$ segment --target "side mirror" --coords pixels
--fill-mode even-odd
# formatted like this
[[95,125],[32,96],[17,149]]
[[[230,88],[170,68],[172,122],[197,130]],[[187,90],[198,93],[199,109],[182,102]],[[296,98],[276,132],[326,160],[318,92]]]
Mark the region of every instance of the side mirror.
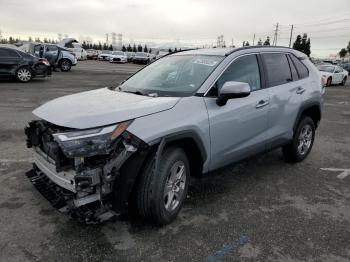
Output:
[[229,82],[225,82],[225,83],[219,91],[219,93],[218,97],[216,101],[217,105],[220,106],[226,105],[226,104],[229,99],[246,97],[250,95],[250,85],[247,83],[242,82],[228,81]]

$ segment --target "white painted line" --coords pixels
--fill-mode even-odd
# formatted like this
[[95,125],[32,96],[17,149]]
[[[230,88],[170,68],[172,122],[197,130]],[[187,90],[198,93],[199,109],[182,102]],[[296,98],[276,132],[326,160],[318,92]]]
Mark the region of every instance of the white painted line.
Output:
[[337,177],[337,178],[342,179],[343,179],[350,175],[350,169],[333,168],[320,168],[321,170],[326,171],[337,172],[341,172]]
[[33,162],[34,159],[33,158],[29,158],[27,159],[0,159],[0,163],[15,163],[24,162],[28,163]]

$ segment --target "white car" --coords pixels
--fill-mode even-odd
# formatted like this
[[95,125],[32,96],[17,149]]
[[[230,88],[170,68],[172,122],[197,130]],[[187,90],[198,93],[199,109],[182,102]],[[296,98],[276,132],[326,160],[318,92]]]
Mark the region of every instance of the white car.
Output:
[[111,55],[112,51],[108,50],[102,50],[100,54],[98,55],[98,59],[101,60],[105,60],[109,61],[109,59]]
[[349,73],[347,71],[342,68],[338,66],[328,64],[324,64],[322,65],[317,66],[318,69],[321,73],[322,77],[326,79],[326,86],[329,86],[333,84],[339,84],[343,86],[345,85]]
[[113,51],[109,57],[109,61],[112,63],[116,62],[121,63],[126,63],[127,61],[127,54],[125,52],[119,51]]

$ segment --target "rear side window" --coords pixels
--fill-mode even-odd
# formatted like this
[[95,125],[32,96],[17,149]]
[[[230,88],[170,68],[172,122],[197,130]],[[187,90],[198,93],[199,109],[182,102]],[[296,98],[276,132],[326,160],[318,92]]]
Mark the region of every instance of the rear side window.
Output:
[[298,73],[292,61],[291,60],[291,59],[288,55],[288,60],[290,67],[292,75],[293,81],[297,81],[299,78]]
[[292,77],[290,68],[287,57],[285,54],[279,53],[266,53],[261,55],[263,59],[266,68],[268,85],[270,87],[276,86],[288,83],[288,82],[292,81]]
[[55,46],[52,46],[48,45],[47,47],[47,51],[50,52],[56,51],[59,49]]
[[15,57],[19,57],[19,54],[18,56],[17,52],[14,51],[9,49],[4,49],[0,48],[0,57],[5,57],[9,58],[9,57],[11,58]]
[[309,72],[306,66],[297,58],[293,55],[291,54],[289,55],[293,62],[297,70],[299,77],[299,79],[307,78],[309,76]]

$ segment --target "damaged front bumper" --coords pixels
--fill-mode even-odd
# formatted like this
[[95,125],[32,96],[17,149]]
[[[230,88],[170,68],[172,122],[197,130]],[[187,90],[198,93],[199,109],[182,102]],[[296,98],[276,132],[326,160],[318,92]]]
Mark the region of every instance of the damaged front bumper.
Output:
[[[74,130],[66,130],[41,120],[31,122],[25,130],[27,137],[27,146],[33,149],[34,160],[33,169],[26,173],[26,175],[32,183],[45,198],[58,210],[82,221],[86,223],[99,223],[110,219],[116,216],[118,211],[113,209],[114,194],[115,186],[118,181],[120,175],[119,171],[125,162],[136,152],[142,150],[148,146],[145,143],[125,130],[126,126],[117,137],[112,131],[112,139],[107,135],[104,134],[103,139],[111,139],[106,142],[104,147],[101,147],[100,139],[93,135],[83,135],[83,140],[70,140],[69,146],[65,147],[65,144],[57,140],[57,134],[69,134],[78,131]],[[85,149],[79,149],[82,145],[86,145]],[[94,141],[98,141],[96,150]],[[76,143],[77,147],[73,146]]]

